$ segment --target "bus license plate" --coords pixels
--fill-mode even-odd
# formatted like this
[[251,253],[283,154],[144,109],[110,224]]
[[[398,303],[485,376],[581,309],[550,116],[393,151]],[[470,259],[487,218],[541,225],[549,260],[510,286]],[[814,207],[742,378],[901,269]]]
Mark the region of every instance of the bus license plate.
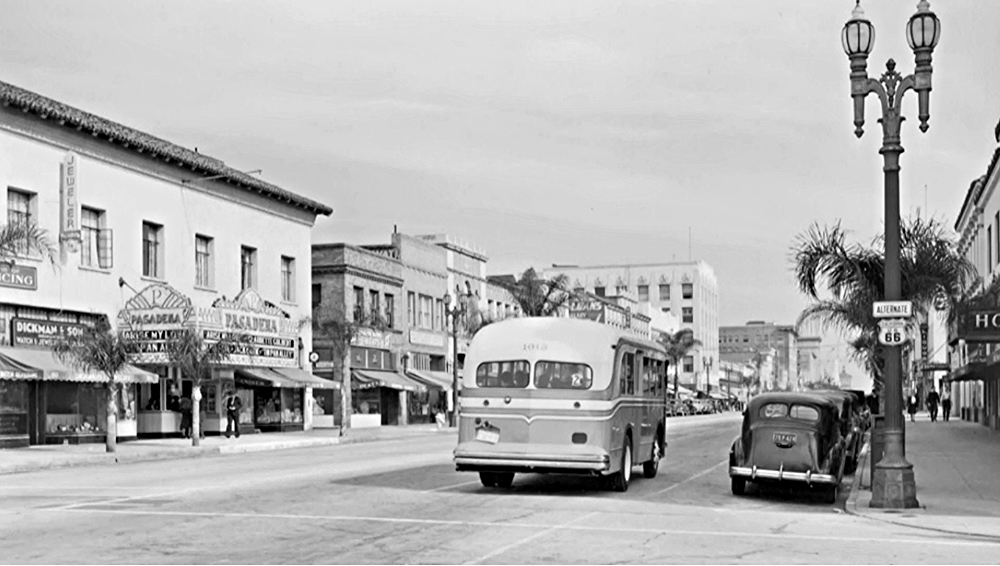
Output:
[[492,444],[498,443],[500,436],[500,430],[492,427],[488,428],[481,427],[476,429],[476,440]]

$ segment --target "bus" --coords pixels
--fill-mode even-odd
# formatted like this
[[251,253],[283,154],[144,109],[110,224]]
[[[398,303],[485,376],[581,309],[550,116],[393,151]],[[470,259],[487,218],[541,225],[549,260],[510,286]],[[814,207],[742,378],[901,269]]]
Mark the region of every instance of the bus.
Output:
[[634,467],[641,465],[645,477],[654,478],[666,449],[666,397],[667,355],[661,345],[598,322],[574,318],[534,317],[509,319],[486,326],[476,334],[467,352],[459,405],[459,439],[453,456],[457,471],[478,472],[483,486],[509,488],[516,473],[585,474],[599,478],[602,486],[618,491],[627,491]]

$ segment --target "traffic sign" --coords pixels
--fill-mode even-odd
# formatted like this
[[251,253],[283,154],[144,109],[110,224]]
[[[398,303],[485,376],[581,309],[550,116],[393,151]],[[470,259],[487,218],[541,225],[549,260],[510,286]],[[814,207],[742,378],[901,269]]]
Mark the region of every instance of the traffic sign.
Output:
[[908,340],[907,325],[905,320],[896,319],[879,321],[880,329],[878,339],[879,343],[888,346],[898,346],[903,344]]
[[912,315],[912,301],[879,301],[873,303],[873,314],[875,318],[910,318]]

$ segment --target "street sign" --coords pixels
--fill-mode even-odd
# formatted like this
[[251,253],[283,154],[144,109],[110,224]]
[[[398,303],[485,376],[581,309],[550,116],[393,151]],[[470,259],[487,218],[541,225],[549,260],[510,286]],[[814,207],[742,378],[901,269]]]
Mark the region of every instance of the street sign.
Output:
[[881,344],[888,346],[898,346],[903,344],[908,340],[906,320],[900,319],[879,320],[879,327],[880,327],[878,339]]
[[912,302],[908,301],[880,301],[873,303],[873,314],[875,318],[910,318],[912,315]]

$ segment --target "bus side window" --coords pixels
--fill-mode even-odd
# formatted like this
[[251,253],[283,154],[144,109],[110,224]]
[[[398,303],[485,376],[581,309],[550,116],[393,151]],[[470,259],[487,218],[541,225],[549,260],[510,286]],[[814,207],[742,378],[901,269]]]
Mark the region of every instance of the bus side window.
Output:
[[630,395],[634,394],[634,373],[635,365],[634,360],[636,356],[632,353],[624,353],[622,360],[621,389],[621,395]]

